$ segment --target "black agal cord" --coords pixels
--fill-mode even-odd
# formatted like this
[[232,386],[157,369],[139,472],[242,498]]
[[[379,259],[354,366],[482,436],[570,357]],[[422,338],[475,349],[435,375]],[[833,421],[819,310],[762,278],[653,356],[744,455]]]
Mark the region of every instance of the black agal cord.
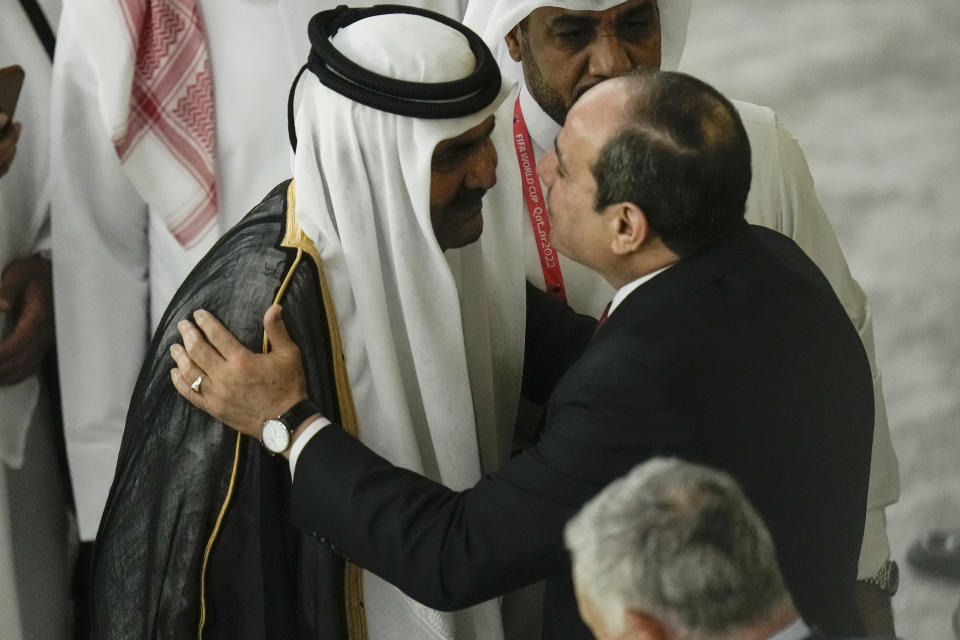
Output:
[[[288,102],[288,127],[292,148],[296,150],[293,110],[294,91],[303,72],[308,69],[327,87],[356,102],[375,109],[403,116],[428,119],[440,119],[461,117],[480,111],[491,103],[499,93],[501,82],[500,72],[490,50],[478,35],[461,24],[443,15],[421,8],[398,5],[379,5],[369,8],[351,8],[343,6],[316,14],[309,22],[308,32],[312,47],[307,63],[297,75],[292,86]],[[333,46],[330,40],[340,29],[360,20],[374,16],[399,13],[411,14],[430,18],[457,30],[465,36],[474,55],[476,62],[473,72],[464,78],[448,82],[424,83],[394,79],[371,71],[351,61]]]

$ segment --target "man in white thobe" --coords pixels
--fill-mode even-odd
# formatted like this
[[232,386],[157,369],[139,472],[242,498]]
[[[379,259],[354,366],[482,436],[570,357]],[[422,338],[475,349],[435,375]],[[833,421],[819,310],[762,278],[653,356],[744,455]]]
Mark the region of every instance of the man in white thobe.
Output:
[[[316,403],[337,411],[363,441],[393,461],[455,487],[468,487],[480,478],[483,465],[498,455],[492,416],[515,414],[520,374],[518,360],[494,361],[484,339],[511,352],[522,351],[524,286],[518,234],[502,236],[502,226],[483,213],[481,196],[496,183],[496,153],[489,139],[494,123],[493,113],[510,92],[482,40],[454,21],[407,14],[391,6],[373,16],[347,8],[321,12],[311,19],[309,68],[296,85],[294,183],[285,183],[221,239],[186,279],[164,316],[134,392],[115,479],[98,535],[93,572],[96,637],[189,637],[200,623],[203,637],[343,637],[334,627],[346,600],[349,638],[502,638],[498,600],[453,613],[430,610],[370,573],[347,570],[345,579],[314,537],[292,535],[281,470],[255,440],[239,447],[221,423],[198,416],[170,386],[171,342],[186,313],[200,305],[254,342],[262,341],[261,315],[272,299],[281,303],[286,317],[302,320],[304,354],[321,370],[332,366],[336,398],[320,374],[313,389]],[[216,385],[203,373],[187,383],[194,395],[215,395]],[[269,430],[261,440],[270,453],[282,453],[291,440]],[[374,88],[362,74],[337,73],[350,63],[377,76]],[[282,411],[289,426],[301,410]]]
[[[154,16],[182,16],[198,9],[212,80],[215,212],[207,216],[200,232],[184,239],[176,225],[163,220],[170,200],[194,186],[146,134],[140,150],[121,161],[117,151],[132,115],[128,112],[136,51],[132,50],[126,23],[141,14],[145,2],[130,0],[67,0],[64,4],[53,82],[52,113],[53,183],[51,193],[57,323],[65,434],[82,541],[94,540],[113,475],[130,396],[152,332],[180,282],[219,237],[290,172],[284,97],[307,52],[306,22],[317,11],[337,5],[333,0],[287,0],[281,3],[253,0],[225,3],[212,0],[166,0],[150,3]],[[459,20],[463,11],[462,1],[417,0],[400,3],[439,10]],[[149,26],[163,36],[165,23],[159,20]],[[141,46],[153,42],[144,36]]]

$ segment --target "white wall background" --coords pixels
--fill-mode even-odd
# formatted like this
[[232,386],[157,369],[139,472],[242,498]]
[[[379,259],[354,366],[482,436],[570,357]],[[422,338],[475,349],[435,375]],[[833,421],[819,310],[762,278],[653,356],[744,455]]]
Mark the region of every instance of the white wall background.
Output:
[[949,618],[960,598],[960,585],[923,578],[906,565],[905,553],[914,538],[932,527],[960,528],[960,74],[960,0],[806,0],[800,3],[766,0],[695,0],[683,70],[703,78],[730,96],[770,106],[779,112],[806,152],[822,203],[831,219],[852,270],[872,301],[878,354],[893,437],[901,463],[902,497],[888,512],[892,549],[901,566],[901,590],[894,600],[898,635],[915,640],[951,639]]

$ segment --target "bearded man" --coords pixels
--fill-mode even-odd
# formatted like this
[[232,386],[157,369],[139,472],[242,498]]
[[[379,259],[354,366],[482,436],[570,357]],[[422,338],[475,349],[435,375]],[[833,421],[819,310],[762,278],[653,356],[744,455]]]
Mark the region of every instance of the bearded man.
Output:
[[[497,232],[501,225],[481,215],[481,196],[496,182],[496,155],[490,140],[495,109],[510,91],[484,43],[458,23],[426,11],[393,7],[379,10],[338,9],[317,14],[310,23],[311,51],[293,131],[295,181],[281,184],[220,241],[187,278],[162,319],[133,396],[114,483],[97,539],[94,563],[95,638],[182,638],[200,636],[207,638],[501,638],[499,603],[490,601],[450,615],[422,606],[379,578],[350,565],[328,546],[290,525],[290,474],[283,457],[291,442],[287,428],[319,408],[392,462],[462,490],[479,480],[482,467],[495,465],[513,422],[497,418],[514,414],[519,388],[519,363],[502,355],[522,348],[524,287],[518,242]],[[260,318],[273,301],[283,304],[283,317],[306,360],[311,404],[278,408],[262,443],[239,437],[179,399],[169,381],[170,349],[187,314],[200,307],[224,321],[248,347],[267,350]],[[217,393],[216,384],[197,376],[186,383],[197,398]],[[290,353],[278,347],[270,356]]]
[[[549,230],[536,164],[550,151],[571,106],[585,91],[603,80],[637,70],[676,69],[683,51],[691,0],[495,0],[474,0],[468,7],[463,23],[481,34],[497,58],[504,75],[522,82],[516,103],[503,105],[498,116],[502,123],[513,117],[514,139],[498,152],[516,170],[525,197],[498,187],[487,207],[507,207],[523,220],[527,280],[568,303],[582,313],[598,316],[616,292],[596,273],[556,252],[548,240]],[[746,220],[789,235],[823,271],[855,326],[867,352],[873,376],[875,422],[867,513],[858,571],[860,603],[871,631],[893,633],[889,599],[896,589],[896,563],[891,562],[884,509],[899,498],[898,462],[891,442],[879,371],[875,360],[871,314],[865,294],[852,276],[831,226],[818,201],[804,155],[796,141],[769,108],[733,100],[748,134],[751,148],[753,176],[747,203]]]

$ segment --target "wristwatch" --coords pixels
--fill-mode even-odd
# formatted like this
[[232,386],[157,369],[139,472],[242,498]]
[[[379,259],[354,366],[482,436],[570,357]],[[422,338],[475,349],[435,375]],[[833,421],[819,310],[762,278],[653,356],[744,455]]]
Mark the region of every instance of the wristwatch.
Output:
[[261,434],[261,442],[265,449],[273,455],[281,454],[289,448],[294,430],[305,420],[315,413],[320,412],[311,400],[307,399],[296,404],[287,412],[276,418],[266,420],[263,424]]
[[872,577],[861,580],[861,581],[876,587],[885,593],[888,597],[892,597],[897,592],[899,584],[899,569],[897,563],[892,560],[888,560],[883,564],[878,572]]

